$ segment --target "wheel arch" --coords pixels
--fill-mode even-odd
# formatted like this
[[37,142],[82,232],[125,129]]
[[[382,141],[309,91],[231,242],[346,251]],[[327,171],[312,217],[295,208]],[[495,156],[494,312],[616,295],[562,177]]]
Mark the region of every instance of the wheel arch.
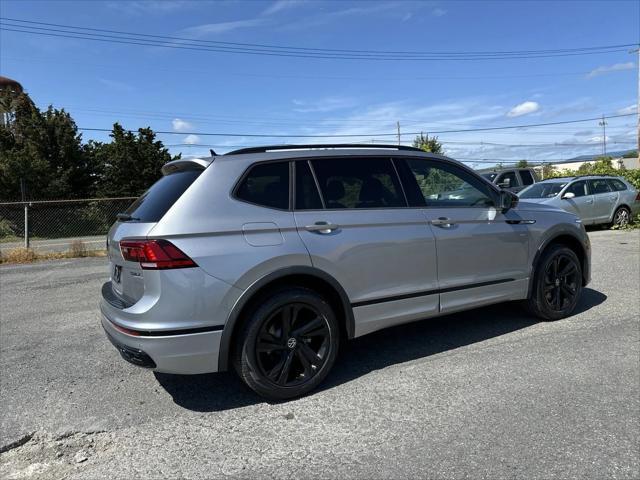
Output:
[[536,252],[532,265],[532,273],[529,280],[528,296],[530,295],[534,284],[535,274],[542,254],[549,248],[554,245],[565,245],[576,253],[581,264],[582,268],[582,276],[583,286],[586,285],[590,277],[589,267],[589,256],[582,241],[576,236],[570,233],[563,232],[555,235],[546,240],[540,246]]
[[218,363],[218,371],[228,371],[233,345],[233,341],[242,324],[243,314],[251,309],[255,303],[268,291],[283,285],[288,285],[292,284],[309,288],[316,291],[324,296],[334,309],[342,329],[347,338],[353,338],[355,329],[353,312],[350,301],[346,293],[337,280],[325,272],[314,267],[302,266],[282,268],[266,275],[255,282],[248,288],[244,292],[236,302],[229,315],[222,333]]

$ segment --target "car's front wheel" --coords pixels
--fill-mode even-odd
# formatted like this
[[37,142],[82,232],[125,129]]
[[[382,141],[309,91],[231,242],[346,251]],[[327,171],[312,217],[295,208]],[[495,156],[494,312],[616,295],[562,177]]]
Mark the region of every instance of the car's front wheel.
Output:
[[336,317],[331,307],[322,296],[306,288],[292,287],[274,292],[250,313],[236,342],[234,365],[241,379],[253,390],[264,397],[275,400],[279,400],[296,397],[305,394],[319,385],[326,376],[333,365],[338,351],[340,331]]
[[574,251],[563,245],[552,245],[544,251],[538,263],[534,276],[533,287],[527,302],[528,310],[536,316],[544,320],[557,320],[569,316],[577,305],[582,289],[582,269],[580,261]]

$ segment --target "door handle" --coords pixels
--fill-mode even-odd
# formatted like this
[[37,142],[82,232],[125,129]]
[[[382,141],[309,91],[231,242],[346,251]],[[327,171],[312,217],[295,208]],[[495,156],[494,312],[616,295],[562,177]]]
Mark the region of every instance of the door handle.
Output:
[[323,234],[328,234],[338,229],[339,227],[338,225],[330,223],[324,221],[320,221],[310,225],[304,227],[307,231],[312,232]]
[[586,203],[591,204],[593,203],[593,199],[588,199],[590,200],[586,200]]
[[455,223],[450,219],[446,217],[439,217],[439,218],[431,220],[431,224],[442,228],[448,228],[452,227]]

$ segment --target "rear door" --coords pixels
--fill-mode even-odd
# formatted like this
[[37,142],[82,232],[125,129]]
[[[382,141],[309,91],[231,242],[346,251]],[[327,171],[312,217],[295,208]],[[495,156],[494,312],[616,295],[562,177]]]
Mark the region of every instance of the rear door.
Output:
[[618,199],[619,194],[617,191],[613,191],[607,179],[601,178],[603,179],[596,179],[588,180],[589,187],[594,200],[594,219],[595,223],[605,223],[610,221]]
[[144,239],[169,209],[202,172],[203,167],[195,164],[189,165],[181,165],[180,169],[162,177],[127,209],[114,224],[109,231],[107,239],[109,264],[112,290],[127,304],[133,304],[144,295],[144,271],[138,262],[124,261],[119,243],[123,239]]
[[450,312],[499,301],[524,298],[528,288],[529,262],[528,245],[529,241],[528,220],[512,209],[505,213],[496,208],[497,195],[491,187],[471,172],[451,162],[422,159],[405,159],[403,178],[410,176],[417,191],[415,195],[408,191],[407,196],[422,205],[425,219],[431,226],[436,239],[438,282],[440,293],[440,312]]
[[408,207],[394,164],[390,158],[378,157],[345,157],[295,161],[295,221],[300,235],[310,254],[314,266],[328,273],[340,282],[350,299],[354,309],[356,337],[395,324],[425,317],[438,312],[438,305],[435,240],[433,234],[420,209]]

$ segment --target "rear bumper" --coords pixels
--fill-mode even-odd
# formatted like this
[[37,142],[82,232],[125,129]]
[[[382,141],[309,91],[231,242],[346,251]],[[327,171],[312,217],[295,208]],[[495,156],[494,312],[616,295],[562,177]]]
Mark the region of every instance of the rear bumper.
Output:
[[153,336],[135,335],[128,334],[107,318],[103,311],[102,316],[102,325],[108,338],[120,353],[123,358],[132,364],[165,373],[182,374],[195,374],[215,372],[218,370],[218,360],[222,330],[181,334],[174,332],[170,335],[161,335],[161,332],[156,332]]

